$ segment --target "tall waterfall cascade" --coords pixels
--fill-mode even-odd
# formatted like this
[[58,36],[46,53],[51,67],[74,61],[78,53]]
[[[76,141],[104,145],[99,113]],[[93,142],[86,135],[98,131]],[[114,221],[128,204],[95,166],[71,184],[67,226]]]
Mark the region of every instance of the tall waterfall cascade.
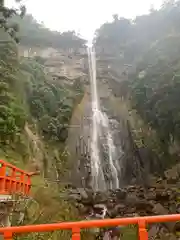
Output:
[[113,127],[117,122],[116,120],[112,120],[108,117],[107,113],[103,112],[101,107],[100,100],[98,92],[98,86],[96,74],[96,56],[95,51],[93,47],[88,47],[89,74],[90,79],[91,91],[92,114],[91,136],[90,146],[91,152],[90,151],[91,157],[91,167],[92,183],[92,187],[94,191],[105,191],[108,189],[115,189],[119,188],[120,184],[120,176],[121,172],[120,159],[120,155],[122,152],[119,146],[118,150],[114,143],[113,131]]

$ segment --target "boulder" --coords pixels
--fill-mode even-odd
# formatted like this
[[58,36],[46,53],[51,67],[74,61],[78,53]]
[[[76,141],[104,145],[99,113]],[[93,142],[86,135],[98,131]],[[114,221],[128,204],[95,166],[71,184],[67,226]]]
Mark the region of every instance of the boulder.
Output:
[[157,225],[152,225],[148,232],[148,238],[151,239],[155,239],[159,231],[159,226]]
[[[153,210],[152,210],[155,215],[168,215],[169,213],[169,211],[163,207],[160,203],[156,203],[158,204],[155,204]],[[162,224],[165,225],[170,232],[172,232],[174,230],[176,223],[177,222],[166,222]]]
[[77,191],[80,195],[82,199],[88,199],[88,195],[86,190],[83,188],[77,188]]
[[126,198],[126,205],[130,206],[128,207],[136,206],[136,204],[140,201],[138,197],[137,197],[135,193],[133,194],[128,194]]
[[155,200],[156,198],[156,192],[151,190],[149,190],[145,195],[145,199],[149,201],[150,200]]
[[153,207],[152,203],[144,199],[145,200],[139,200],[138,203],[137,201],[135,206],[136,208],[137,213],[139,211],[140,211],[144,210],[148,212],[152,212]]
[[127,191],[126,191],[123,189],[117,189],[115,192],[115,193],[117,200],[125,200],[127,195]]
[[108,199],[108,194],[105,192],[97,192],[94,196],[94,202],[97,203],[106,203]]
[[160,202],[165,201],[169,201],[171,196],[170,192],[167,192],[169,191],[162,189],[164,190],[157,190],[156,193],[156,201]]

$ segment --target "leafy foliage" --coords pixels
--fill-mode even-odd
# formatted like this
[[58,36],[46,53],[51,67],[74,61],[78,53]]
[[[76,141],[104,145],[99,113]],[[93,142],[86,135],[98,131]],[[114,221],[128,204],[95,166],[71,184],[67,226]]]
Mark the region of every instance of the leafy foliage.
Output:
[[103,24],[100,28],[96,30],[96,36],[94,40],[97,48],[104,52],[118,56],[122,56],[126,62],[132,62],[136,60],[140,57],[157,41],[166,37],[169,35],[180,32],[179,22],[180,14],[180,1],[167,1],[160,10],[151,9],[150,14],[146,15],[139,16],[132,20],[123,18],[120,18],[116,15],[114,15],[114,19],[112,22]]
[[[82,93],[80,85],[78,89],[74,88],[74,86],[70,87],[66,86],[62,86],[60,81],[51,79],[46,76],[43,69],[43,66],[33,60],[22,59],[21,64],[21,68],[28,80],[26,83],[26,87],[27,99],[31,115],[37,120],[42,134],[45,137],[49,139],[54,140],[64,141],[67,136],[67,132],[69,121],[70,120],[75,101],[78,95]],[[78,85],[77,84],[77,79],[74,84]]]
[[148,15],[139,16],[132,20],[120,18],[115,14],[113,22],[103,24],[96,32],[95,44],[97,49],[101,52],[121,58],[124,65],[126,63],[131,64],[132,68],[128,73],[128,87],[129,93],[128,95],[132,105],[147,125],[156,131],[158,136],[161,148],[166,156],[169,150],[169,145],[175,141],[180,141],[180,134],[179,130],[180,122],[180,107],[178,101],[180,90],[180,77],[179,73],[180,69],[180,59],[179,55],[180,45],[180,29],[179,25],[180,15],[180,1],[166,1],[159,10],[152,9]]
[[19,16],[21,18],[23,17],[26,11],[26,9],[24,5],[20,5],[21,0],[16,0],[16,4],[17,2],[19,5],[19,9],[9,8],[5,6],[4,0],[1,0],[0,5],[0,29],[2,29],[9,34],[9,36],[15,40],[15,42],[19,42],[19,39],[17,38],[17,34],[19,30],[19,27],[17,23],[16,22],[10,23],[9,19],[10,20],[13,16]]
[[[62,194],[65,190],[55,182],[45,182],[43,175],[47,172],[53,179],[57,180],[57,170],[60,177],[63,172],[67,171],[67,159],[62,160],[62,150],[65,145],[58,142],[66,140],[68,126],[72,111],[77,99],[82,95],[81,84],[79,79],[75,80],[73,84],[68,85],[62,84],[63,80],[55,80],[44,73],[44,59],[37,57],[33,59],[19,58],[17,49],[17,45],[13,38],[6,32],[0,30],[0,46],[0,156],[21,168],[26,168],[35,159],[37,165],[42,163],[41,169],[41,175],[34,179],[33,186],[33,193],[34,201],[27,205],[22,201],[23,208],[27,208],[25,211],[25,218],[23,224],[36,224],[79,219],[76,209],[72,204],[67,202],[60,198],[60,191]],[[26,236],[15,236],[15,239],[47,239],[57,239],[61,238],[66,239],[70,239],[70,233],[57,231],[52,233],[38,234],[30,234]],[[27,131],[29,124],[33,130]],[[36,143],[36,136],[40,137]],[[17,225],[17,218],[13,224]],[[53,141],[51,145],[50,143],[47,139]],[[58,154],[53,153],[56,150]]]
[[26,115],[21,104],[19,104],[19,100],[12,90],[16,85],[19,72],[17,56],[17,50],[15,44],[12,42],[7,42],[0,45],[0,77],[1,75],[0,82],[0,138],[1,142],[5,142],[7,140],[12,141],[16,138],[17,134],[21,132],[25,123]]
[[[18,15],[22,18],[25,12],[25,7],[21,5],[19,6],[19,10],[11,9],[5,6],[4,1],[1,1],[0,4],[0,141],[4,143],[7,141],[14,141],[22,130],[25,124],[26,116],[24,109],[23,111],[23,106],[20,102],[18,94],[14,92],[18,84],[19,79],[21,76],[19,69],[18,55],[16,42],[18,42],[17,33],[19,29],[17,24],[9,24],[9,19],[14,15]],[[19,3],[22,1],[16,1]]]
[[[169,144],[176,139],[176,140],[180,140],[179,136],[179,128],[180,120],[179,116],[180,108],[178,102],[179,95],[180,91],[180,77],[178,73],[179,72],[175,72],[173,67],[166,64],[161,64],[160,70],[155,68],[155,67],[148,69],[144,77],[140,78],[136,78],[136,80],[132,82],[131,87],[132,91],[131,94],[132,105],[138,112],[144,120],[148,124],[157,131],[158,135],[159,136],[164,147],[164,151],[167,152]],[[158,71],[163,69],[164,69],[163,73]]]
[[61,33],[56,31],[51,31],[42,24],[38,23],[33,17],[32,15],[25,15],[23,19],[18,16],[14,16],[11,20],[12,25],[14,23],[18,23],[20,29],[19,33],[19,37],[22,45],[33,47],[37,46],[38,47],[49,47],[66,49],[66,50],[71,48],[75,49],[83,47],[86,42],[84,39],[82,39],[76,35],[74,31],[70,31]]
[[[37,165],[43,165],[39,168],[41,171],[41,175],[36,177],[39,179],[33,179],[33,194],[34,200],[27,206],[22,200],[17,206],[25,208],[25,216],[23,224],[36,224],[79,219],[76,209],[72,204],[67,202],[60,198],[60,193],[65,191],[62,187],[55,183],[45,181],[43,177],[48,173],[53,179],[57,180],[57,171],[59,176],[67,170],[67,159],[62,159],[62,149],[59,147],[65,145],[58,143],[66,139],[68,126],[72,111],[77,99],[82,93],[80,80],[76,79],[73,84],[68,85],[62,84],[63,80],[59,81],[45,75],[43,65],[45,60],[39,57],[32,59],[19,58],[17,48],[16,40],[17,35],[13,36],[7,32],[4,25],[0,27],[0,156],[21,168],[31,168],[30,164],[35,160]],[[61,238],[66,239],[70,239],[70,233],[57,231],[52,233],[38,234],[34,233],[27,236],[15,236],[15,239],[57,239]],[[74,41],[77,38],[72,34],[67,32],[65,39],[68,43],[65,47],[70,47],[73,41],[79,45],[79,39]],[[45,44],[49,44],[55,34],[46,29],[44,31],[48,35],[43,35]],[[40,37],[42,33],[40,25],[37,34]],[[28,44],[34,44],[32,40],[27,38]],[[4,23],[9,23],[8,15]],[[60,34],[58,32],[57,41],[59,41]],[[38,37],[35,35],[35,43]],[[36,142],[36,136],[40,137]],[[47,140],[53,140],[52,144]],[[13,224],[17,224],[16,218]],[[39,43],[43,40],[41,37]],[[55,150],[59,153],[55,154]],[[84,239],[87,239],[86,234]],[[2,9],[0,4],[0,11]],[[48,40],[46,43],[46,36]],[[28,127],[31,126],[33,130]],[[55,141],[58,141],[57,145]],[[49,172],[49,166],[51,171]]]

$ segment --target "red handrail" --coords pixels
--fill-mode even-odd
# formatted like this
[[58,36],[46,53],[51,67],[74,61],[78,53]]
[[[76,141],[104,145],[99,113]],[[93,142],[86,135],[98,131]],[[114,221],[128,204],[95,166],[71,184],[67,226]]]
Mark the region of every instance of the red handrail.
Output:
[[14,193],[19,193],[24,195],[28,195],[30,194],[31,182],[31,174],[16,167],[11,164],[6,162],[2,160],[0,160],[0,195],[10,195]]
[[10,227],[0,228],[0,233],[4,235],[4,239],[7,240],[12,240],[13,234],[14,233],[19,233],[40,232],[45,232],[59,230],[63,230],[63,229],[67,230],[71,229],[72,231],[72,240],[80,240],[80,232],[81,228],[90,228],[97,227],[114,226],[121,225],[138,224],[139,230],[139,239],[142,240],[148,240],[148,233],[146,228],[146,224],[150,223],[179,221],[180,219],[180,214],[175,214],[173,215],[152,216],[146,217],[140,217],[124,218],[112,219],[98,220],[88,221],[72,222],[68,222],[49,224],[34,225],[15,227]]

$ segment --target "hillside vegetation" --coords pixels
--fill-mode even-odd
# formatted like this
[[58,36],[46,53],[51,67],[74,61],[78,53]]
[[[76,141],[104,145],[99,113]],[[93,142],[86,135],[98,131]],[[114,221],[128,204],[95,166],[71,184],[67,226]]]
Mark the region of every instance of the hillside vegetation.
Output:
[[[68,153],[64,143],[67,137],[70,118],[74,108],[83,95],[83,90],[80,77],[69,84],[67,79],[56,80],[45,74],[43,62],[42,58],[29,58],[19,57],[18,50],[18,43],[24,40],[23,44],[31,45],[35,42],[42,45],[42,39],[45,47],[51,47],[50,42],[56,47],[62,47],[65,40],[67,48],[76,48],[80,46],[83,41],[78,38],[74,33],[67,33],[61,34],[52,32],[46,28],[42,29],[41,25],[37,24],[31,16],[27,16],[23,19],[12,9],[6,8],[3,3],[0,6],[1,25],[0,32],[0,123],[0,158],[12,163],[19,167],[28,171],[40,171],[39,176],[34,176],[32,189],[33,195],[33,200],[23,204],[22,208],[25,214],[21,224],[31,224],[46,223],[79,219],[76,209],[72,204],[60,198],[60,194],[65,191],[64,185],[56,182],[62,178],[68,169],[68,164],[67,159]],[[67,232],[55,232],[46,234],[31,234],[28,236],[21,236],[17,239],[40,239],[43,235],[43,239],[69,239],[71,233]],[[18,225],[17,217],[13,217],[13,224]],[[10,25],[9,22],[16,20],[16,25]],[[34,28],[35,34],[29,30]],[[35,39],[30,39],[32,35]],[[43,32],[48,35],[42,35]],[[22,10],[25,10],[22,5]]]
[[[151,9],[148,15],[139,16],[132,20],[118,17],[118,15],[114,15],[114,21],[103,24],[96,32],[95,45],[101,54],[108,54],[117,59],[121,57],[121,64],[125,70],[119,78],[121,83],[119,83],[121,91],[118,96],[124,96],[126,101],[130,100],[130,107],[128,107],[130,111],[135,111],[148,128],[157,133],[156,144],[160,148],[161,156],[164,160],[164,167],[170,162],[170,156],[173,153],[179,154],[179,149],[180,135],[179,131],[180,121],[180,107],[179,103],[180,85],[180,59],[179,55],[180,45],[180,29],[179,25],[180,15],[180,1],[165,1],[160,10]],[[128,80],[124,81],[124,75],[128,75]],[[128,69],[124,66],[128,65],[133,67]],[[145,141],[141,141],[142,145],[146,145]],[[122,93],[122,88],[125,91]]]
[[52,31],[47,28],[42,24],[38,23],[33,17],[34,16],[26,14],[22,20],[19,16],[14,16],[10,21],[10,23],[14,23],[18,24],[19,28],[18,36],[22,45],[32,47],[32,46],[43,47],[52,47],[58,49],[69,49],[71,48],[76,50],[77,49],[82,47],[83,48],[86,41],[83,39],[77,36],[75,32],[73,31],[62,32],[62,33],[56,31]]

